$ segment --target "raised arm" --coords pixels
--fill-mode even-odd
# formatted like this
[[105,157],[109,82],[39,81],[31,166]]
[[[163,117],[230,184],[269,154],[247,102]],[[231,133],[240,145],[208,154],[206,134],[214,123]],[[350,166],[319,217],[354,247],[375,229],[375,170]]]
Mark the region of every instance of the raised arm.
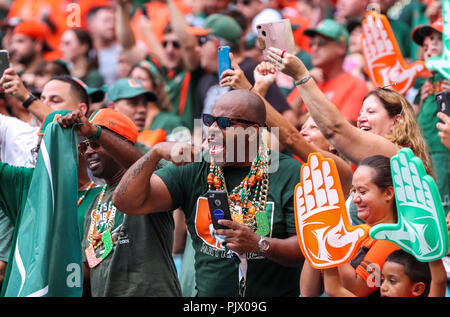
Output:
[[345,119],[338,109],[323,93],[312,78],[308,79],[309,73],[307,69],[298,57],[294,55],[287,53],[281,58],[282,51],[275,48],[269,48],[269,55],[272,62],[282,71],[293,78],[297,84],[297,88],[311,116],[323,134],[334,146],[339,151],[355,164],[358,165],[360,161],[369,156],[376,155],[384,155],[390,157],[396,154],[398,150],[398,146],[381,136],[358,129]]
[[447,285],[447,274],[444,266],[441,259],[435,261],[429,262],[429,264],[431,275],[431,283],[429,297],[445,297]]
[[355,297],[357,296],[345,288],[343,286],[340,279],[339,272],[338,268],[330,268],[324,270],[324,277],[325,291],[329,296],[334,297]]
[[[4,71],[4,73],[0,81],[0,85],[4,88],[4,92],[12,95],[18,99],[22,104],[32,95],[25,87],[22,81],[13,68],[9,68]],[[41,100],[37,99],[30,103],[27,109],[34,115],[42,122],[44,121],[48,114],[54,111],[52,108],[45,104]]]
[[157,164],[162,158],[180,165],[185,163],[178,161],[174,156],[182,157],[186,151],[192,151],[191,147],[180,143],[168,142],[162,142],[157,144],[132,166],[130,167],[122,178],[113,195],[113,204],[120,210],[127,214],[138,215],[142,214],[172,210],[179,206],[173,206],[172,198],[167,187],[160,177],[154,174]]
[[[113,156],[115,160],[124,168],[128,168],[138,160],[143,155],[140,151],[130,143],[122,139],[105,129],[102,129],[100,137],[95,141]],[[97,132],[97,127],[88,121],[88,119],[78,110],[58,118],[58,123],[64,128],[69,128],[76,124],[81,124],[77,126],[77,131],[78,135],[89,137],[93,136]]]
[[184,65],[190,70],[194,70],[199,66],[200,60],[199,55],[196,51],[197,41],[197,37],[188,32],[189,25],[183,15],[179,10],[175,4],[173,0],[167,0],[167,5],[169,9],[171,21],[170,22],[173,29],[177,36],[180,43],[183,57]]
[[128,62],[133,65],[146,58],[147,52],[139,47],[136,42],[135,36],[131,26],[130,12],[131,8],[131,2],[127,0],[119,0],[116,10],[116,32],[117,38],[122,47],[124,53]]
[[313,144],[308,143],[294,126],[288,121],[277,111],[273,107],[264,97],[266,91],[271,82],[267,77],[275,76],[273,67],[268,63],[261,63],[255,70],[255,83],[254,87],[249,83],[240,67],[232,57],[231,59],[234,70],[226,70],[222,75],[222,79],[220,83],[223,86],[231,86],[236,89],[249,89],[260,96],[264,102],[266,107],[266,123],[269,128],[278,128],[280,142],[285,145],[288,150],[299,157],[302,161],[307,162],[309,154],[315,152],[319,152],[325,157],[333,159],[336,164],[344,193],[349,193],[351,186],[352,174],[352,169],[348,162],[336,155],[330,152],[322,150]]

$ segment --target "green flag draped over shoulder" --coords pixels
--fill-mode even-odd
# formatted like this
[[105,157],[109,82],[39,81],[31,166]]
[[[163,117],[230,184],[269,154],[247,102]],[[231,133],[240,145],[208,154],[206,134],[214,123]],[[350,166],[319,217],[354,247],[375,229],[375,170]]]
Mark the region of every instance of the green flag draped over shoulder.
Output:
[[82,253],[77,221],[77,172],[78,160],[76,131],[71,129],[62,129],[58,123],[54,122],[49,124],[45,131],[26,203],[23,211],[18,229],[17,239],[13,253],[13,258],[7,279],[8,283],[4,295],[8,297],[34,297],[43,296],[74,297],[82,295]]

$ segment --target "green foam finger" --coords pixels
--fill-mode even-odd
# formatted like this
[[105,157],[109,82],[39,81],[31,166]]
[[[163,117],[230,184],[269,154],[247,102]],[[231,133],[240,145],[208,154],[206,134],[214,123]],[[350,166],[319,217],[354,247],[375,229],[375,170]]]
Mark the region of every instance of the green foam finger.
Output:
[[438,189],[432,177],[426,174],[422,161],[414,155],[410,149],[404,148],[395,156],[391,158],[391,168],[394,188],[396,195],[396,204],[398,216],[398,222],[395,224],[379,224],[370,229],[369,235],[374,239],[381,239],[390,241],[396,244],[406,251],[412,254],[420,261],[426,262],[436,260],[441,258],[447,254],[449,247],[449,238],[444,211]]

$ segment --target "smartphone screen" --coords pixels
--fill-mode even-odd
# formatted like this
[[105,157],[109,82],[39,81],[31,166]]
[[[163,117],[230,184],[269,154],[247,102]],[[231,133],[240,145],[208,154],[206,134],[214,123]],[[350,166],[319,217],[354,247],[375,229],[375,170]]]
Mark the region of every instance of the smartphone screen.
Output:
[[215,229],[227,229],[228,227],[218,224],[218,220],[223,219],[232,220],[231,215],[229,209],[227,192],[223,191],[208,191],[207,195],[208,197],[208,201],[210,213],[213,225]]
[[221,75],[225,70],[230,69],[231,69],[231,63],[229,55],[230,51],[230,47],[228,46],[220,46],[218,49],[218,68],[219,82],[221,79]]
[[8,68],[9,68],[9,55],[7,50],[0,50],[0,79],[3,75],[4,71]]

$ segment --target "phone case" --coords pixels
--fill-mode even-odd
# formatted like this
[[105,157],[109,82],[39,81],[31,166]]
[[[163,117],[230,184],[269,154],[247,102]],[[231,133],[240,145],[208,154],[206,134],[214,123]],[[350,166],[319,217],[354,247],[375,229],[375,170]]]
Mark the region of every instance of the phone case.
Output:
[[229,56],[230,51],[230,47],[228,46],[220,46],[218,49],[218,69],[219,81],[221,80],[220,75],[221,77],[222,72],[228,69],[231,69],[231,62]]
[[8,68],[9,68],[9,54],[7,50],[0,50],[0,79],[3,75],[4,71]]
[[215,229],[228,229],[228,227],[218,224],[218,220],[223,219],[232,220],[231,215],[229,209],[227,192],[223,191],[208,191],[207,196],[208,194],[208,201],[210,213],[213,225]]
[[262,50],[263,54],[265,60],[268,60],[267,53],[267,49],[270,47],[274,47],[285,51],[291,54],[295,54],[295,44],[291,24],[289,19],[284,19],[282,20],[276,21],[257,25],[258,39],[258,47]]
[[446,91],[441,92],[436,95],[436,101],[438,109],[439,112],[443,112],[444,113],[448,116],[450,116],[450,90],[444,90]]

